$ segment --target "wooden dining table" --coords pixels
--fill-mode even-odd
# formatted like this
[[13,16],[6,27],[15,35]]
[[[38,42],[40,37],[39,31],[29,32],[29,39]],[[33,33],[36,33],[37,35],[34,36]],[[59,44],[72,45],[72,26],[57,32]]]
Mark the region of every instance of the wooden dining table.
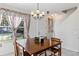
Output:
[[25,52],[27,52],[30,56],[33,55],[39,54],[41,52],[45,51],[50,48],[53,47],[57,46],[58,44],[60,48],[60,56],[61,54],[61,42],[55,40],[59,38],[52,38],[51,40],[47,39],[46,40],[45,38],[43,43],[35,43],[35,38],[31,38],[26,40],[17,41],[17,43],[24,47]]

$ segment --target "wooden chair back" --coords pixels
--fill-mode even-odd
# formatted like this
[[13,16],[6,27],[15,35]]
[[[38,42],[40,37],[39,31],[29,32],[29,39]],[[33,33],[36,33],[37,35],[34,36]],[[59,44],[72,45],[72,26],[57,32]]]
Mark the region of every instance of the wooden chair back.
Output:
[[17,56],[24,56],[24,47],[20,45],[20,44],[16,42],[16,44]]

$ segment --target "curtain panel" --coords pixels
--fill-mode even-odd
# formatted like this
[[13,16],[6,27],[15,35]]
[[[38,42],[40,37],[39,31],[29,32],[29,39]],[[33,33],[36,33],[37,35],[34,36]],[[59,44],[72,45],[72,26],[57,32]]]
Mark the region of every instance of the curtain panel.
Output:
[[53,22],[54,18],[51,16],[49,16],[48,19],[48,33],[47,38],[50,39],[55,35],[53,35],[54,33],[53,28],[54,22],[53,24],[54,20]]
[[29,38],[29,34],[30,24],[30,15],[26,15],[25,17],[24,15],[24,38],[27,39]]

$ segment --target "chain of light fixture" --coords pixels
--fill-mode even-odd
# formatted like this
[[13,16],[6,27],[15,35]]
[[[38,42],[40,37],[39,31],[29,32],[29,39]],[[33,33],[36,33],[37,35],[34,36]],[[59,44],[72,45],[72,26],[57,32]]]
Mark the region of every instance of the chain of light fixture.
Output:
[[37,10],[36,11],[32,11],[31,14],[33,17],[33,18],[37,19],[41,19],[45,14],[45,13],[40,11],[39,8],[39,3],[37,3]]

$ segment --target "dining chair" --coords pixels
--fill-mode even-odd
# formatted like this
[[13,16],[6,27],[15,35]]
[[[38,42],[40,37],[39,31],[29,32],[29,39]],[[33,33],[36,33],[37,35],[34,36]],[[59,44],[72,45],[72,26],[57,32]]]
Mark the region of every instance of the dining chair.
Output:
[[16,51],[17,49],[16,53],[17,51],[17,56],[30,56],[26,51],[25,53],[24,47],[20,45],[20,44],[16,42]]
[[16,42],[16,46],[17,52],[17,56],[24,56],[24,49],[21,45]]
[[[15,39],[17,40],[13,42],[14,48],[15,57],[16,56],[30,56],[26,51],[25,53],[24,47],[20,44],[19,45],[20,40]],[[26,44],[24,42],[26,41],[22,40],[21,39],[22,42],[21,43]]]
[[60,39],[56,38],[52,39],[54,38],[50,38],[54,41],[55,39],[55,41],[60,42],[60,45],[58,45],[54,47],[52,47],[49,49],[48,50],[51,54],[48,56],[53,56],[51,55],[56,56],[61,56],[61,46],[61,42]]
[[53,55],[54,56],[60,56],[60,52],[61,54],[60,49],[61,48],[55,47],[50,49],[51,53],[50,57],[51,56]]

